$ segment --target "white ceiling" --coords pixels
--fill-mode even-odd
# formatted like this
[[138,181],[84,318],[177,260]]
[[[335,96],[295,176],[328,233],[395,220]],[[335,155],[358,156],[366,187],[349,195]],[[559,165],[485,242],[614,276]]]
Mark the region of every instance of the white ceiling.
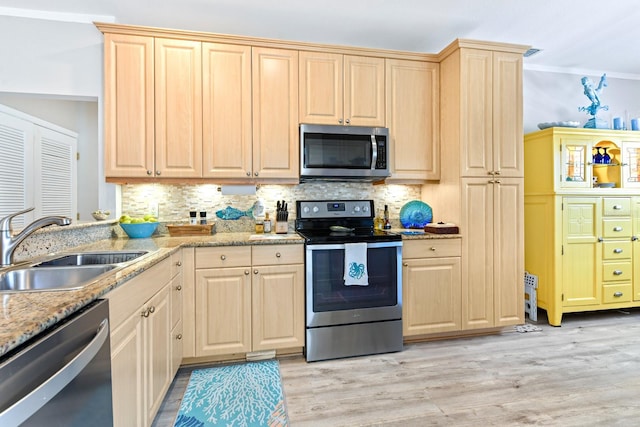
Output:
[[464,38],[529,45],[543,51],[525,60],[525,68],[549,71],[563,71],[596,75],[605,72],[612,77],[640,78],[640,8],[636,0],[615,0],[610,3],[597,0],[325,0],[319,1],[295,0],[0,0],[0,15],[32,17],[77,22],[106,21],[119,23],[322,43],[435,53],[457,38]]

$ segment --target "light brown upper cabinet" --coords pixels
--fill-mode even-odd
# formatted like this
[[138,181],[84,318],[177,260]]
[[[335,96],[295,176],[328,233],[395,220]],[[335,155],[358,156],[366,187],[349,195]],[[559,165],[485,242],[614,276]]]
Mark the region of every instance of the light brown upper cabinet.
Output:
[[386,110],[387,124],[390,133],[391,177],[386,181],[413,181],[436,180],[440,178],[439,106],[439,64],[420,61],[393,59],[386,59]]
[[385,60],[381,58],[317,52],[300,51],[300,116],[300,123],[307,123],[337,125],[385,126]]
[[202,173],[201,49],[201,42],[107,33],[105,37],[105,172],[107,177],[157,178],[200,177]]

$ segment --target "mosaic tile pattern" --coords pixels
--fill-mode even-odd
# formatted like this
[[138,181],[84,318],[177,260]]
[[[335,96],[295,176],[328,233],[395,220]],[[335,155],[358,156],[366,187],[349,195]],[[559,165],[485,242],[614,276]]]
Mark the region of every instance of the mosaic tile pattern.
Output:
[[313,183],[294,185],[259,185],[255,195],[221,195],[218,184],[194,185],[136,184],[123,185],[121,189],[122,201],[122,212],[135,216],[142,216],[147,213],[157,204],[160,222],[179,223],[187,223],[190,210],[206,211],[208,220],[215,220],[217,232],[251,232],[254,227],[254,221],[245,217],[238,220],[221,220],[215,216],[215,212],[229,206],[245,211],[251,208],[258,198],[263,199],[267,211],[273,219],[277,200],[285,200],[289,205],[289,230],[293,231],[295,216],[295,200],[331,199],[372,199],[377,210],[380,214],[386,203],[389,207],[392,227],[400,227],[399,214],[400,210],[405,203],[412,200],[421,200],[421,185],[375,185],[368,183]]

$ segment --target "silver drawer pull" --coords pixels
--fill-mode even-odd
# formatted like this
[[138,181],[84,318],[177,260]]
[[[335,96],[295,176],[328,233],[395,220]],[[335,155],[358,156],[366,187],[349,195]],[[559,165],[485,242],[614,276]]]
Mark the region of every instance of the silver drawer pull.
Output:
[[613,271],[613,275],[619,276],[617,275],[621,275],[624,273],[620,270],[615,270]]
[[623,249],[619,248],[615,248],[613,251],[614,253],[619,254],[623,252]]
[[623,227],[617,226],[613,228],[613,231],[618,232],[619,232],[623,230]]
[[623,292],[618,291],[613,294],[614,297],[619,297],[623,296]]
[[612,209],[613,208],[615,210],[621,210],[622,208],[622,206],[620,205],[613,205]]
[[226,261],[226,256],[225,255],[221,255],[220,258],[220,259],[224,261],[225,259]]
[[436,251],[436,247],[430,247],[431,252],[432,251]]
[[281,257],[281,253],[279,252],[277,252],[276,255],[277,258],[280,258]]

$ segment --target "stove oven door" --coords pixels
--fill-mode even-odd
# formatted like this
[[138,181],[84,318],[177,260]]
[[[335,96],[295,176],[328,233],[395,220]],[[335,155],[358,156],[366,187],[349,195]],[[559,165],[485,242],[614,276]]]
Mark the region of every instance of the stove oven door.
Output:
[[306,246],[306,327],[317,327],[402,319],[402,270],[401,266],[402,254],[402,241],[390,242],[368,243],[367,250],[367,270],[369,281],[367,286],[344,285],[345,244],[315,244]]

